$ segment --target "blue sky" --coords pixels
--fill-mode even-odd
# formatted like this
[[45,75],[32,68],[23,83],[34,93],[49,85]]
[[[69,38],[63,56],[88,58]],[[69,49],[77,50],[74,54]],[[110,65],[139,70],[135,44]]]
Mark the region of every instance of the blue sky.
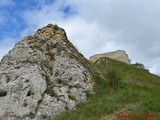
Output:
[[[6,38],[14,38],[16,39],[21,37],[21,31],[22,31],[28,27],[28,25],[24,18],[23,19],[23,14],[26,10],[27,11],[41,10],[43,6],[47,5],[54,4],[55,0],[23,0],[25,1],[19,0],[2,0],[5,4],[5,2],[7,3],[2,6],[0,6],[0,14],[2,21],[1,23],[0,21],[0,40],[2,40]],[[64,18],[70,15],[71,14],[73,14],[70,7],[68,6],[63,6],[65,7],[59,10],[61,11],[65,14]]]
[[[32,35],[38,28],[48,24],[48,23],[52,23],[52,21],[58,21],[61,19],[66,19],[70,16],[77,13],[75,12],[77,11],[72,11],[70,6],[68,4],[60,5],[59,6],[60,3],[55,0],[10,0],[1,0],[0,3],[0,52],[1,50],[0,56],[0,60],[14,45],[14,44],[18,42],[21,38],[26,36],[28,35]],[[48,11],[50,14],[50,16],[54,16],[54,12],[58,12],[58,14],[63,14],[58,17],[54,17],[46,18],[47,14]],[[42,11],[43,14],[43,10],[46,10],[42,16],[40,15],[38,16],[42,18],[38,19],[36,18],[36,14],[37,12],[39,13]],[[32,23],[27,22],[30,17],[35,17],[35,24],[34,22]],[[42,22],[43,24],[42,25],[36,22],[37,21],[42,21]],[[47,20],[46,22],[43,22],[44,19],[45,21],[45,17]],[[64,1],[61,1],[61,3],[64,3]],[[45,15],[43,19],[43,15],[45,14],[46,16]],[[52,8],[54,8],[53,12],[52,9]],[[33,12],[33,14],[29,14]],[[49,9],[47,8],[48,6],[49,8]],[[27,17],[27,18],[24,17],[28,16]]]
[[64,28],[70,41],[78,48],[80,52],[88,58],[93,54],[102,53],[113,51],[120,49],[125,50],[129,56],[132,63],[139,62],[144,64],[151,72],[156,74],[160,74],[160,62],[160,50],[158,45],[160,44],[160,1],[158,0],[92,0],[29,0],[0,0],[0,59],[11,49],[13,48],[14,44],[24,37],[28,35],[33,35],[36,30],[48,24],[48,23],[57,24],[61,27]]

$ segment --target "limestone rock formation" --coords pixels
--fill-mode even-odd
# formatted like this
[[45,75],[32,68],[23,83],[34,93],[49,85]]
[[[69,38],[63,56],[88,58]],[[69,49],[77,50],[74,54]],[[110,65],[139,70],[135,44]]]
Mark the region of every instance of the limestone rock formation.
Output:
[[130,64],[130,61],[127,54],[126,54],[124,50],[118,50],[116,51],[107,53],[99,54],[94,55],[89,58],[89,60],[93,62],[94,64],[99,58],[106,57],[120,61],[125,63]]
[[133,64],[134,66],[140,69],[145,69],[145,66],[141,63],[137,63],[136,61],[136,64]]
[[141,63],[136,62],[135,64],[131,64],[134,66],[139,69],[142,69],[148,72],[149,73],[151,72],[149,70],[145,68],[145,66]]
[[68,40],[65,31],[61,28],[56,25],[49,24],[36,32],[33,36],[24,37],[20,42],[16,44],[12,50],[4,57],[0,63],[0,120],[47,120],[49,116],[55,116],[60,114],[60,113],[69,109],[75,109],[77,105],[86,101],[87,99],[86,92],[92,92],[94,83],[93,81],[91,67],[89,63],[75,48]]

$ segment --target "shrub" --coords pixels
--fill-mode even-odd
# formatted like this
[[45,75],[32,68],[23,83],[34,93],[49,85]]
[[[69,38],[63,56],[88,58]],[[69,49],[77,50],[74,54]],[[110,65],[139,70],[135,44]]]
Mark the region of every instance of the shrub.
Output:
[[54,27],[54,30],[58,30],[59,28],[57,24],[56,24],[52,27]]
[[76,101],[76,97],[72,95],[69,95],[69,98],[72,100]]
[[46,88],[46,93],[53,97],[57,95],[56,94],[53,89],[53,87],[48,86],[47,90]]
[[121,77],[116,70],[112,69],[111,68],[108,72],[109,84],[113,89],[113,90],[117,90],[118,89],[121,78]]

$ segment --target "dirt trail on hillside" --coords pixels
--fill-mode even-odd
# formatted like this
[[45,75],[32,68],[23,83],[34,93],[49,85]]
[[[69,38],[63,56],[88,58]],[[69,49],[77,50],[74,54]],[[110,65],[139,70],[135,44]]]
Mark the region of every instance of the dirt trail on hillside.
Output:
[[100,120],[115,120],[117,118],[116,114],[121,113],[125,114],[126,113],[131,109],[133,109],[135,106],[135,104],[132,104],[130,103],[126,105],[120,109],[111,114],[107,115],[101,117]]

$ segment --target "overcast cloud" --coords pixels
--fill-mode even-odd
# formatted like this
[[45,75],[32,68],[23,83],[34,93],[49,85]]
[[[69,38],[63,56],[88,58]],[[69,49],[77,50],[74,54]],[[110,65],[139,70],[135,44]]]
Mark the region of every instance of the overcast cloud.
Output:
[[[26,35],[31,34],[38,28],[48,24],[49,23],[55,23],[64,28],[66,31],[69,39],[87,58],[93,54],[102,53],[113,51],[120,49],[125,50],[128,55],[133,63],[138,62],[142,63],[152,72],[156,74],[160,74],[160,62],[160,50],[158,45],[160,44],[160,0],[97,0],[82,0],[78,1],[72,0],[59,0],[48,3],[44,0],[33,0],[39,3],[31,9],[26,9],[21,11],[20,17],[25,21],[26,27],[22,29],[19,33],[21,37]],[[4,47],[2,54],[6,51]],[[1,40],[0,42],[0,46],[2,46]]]

